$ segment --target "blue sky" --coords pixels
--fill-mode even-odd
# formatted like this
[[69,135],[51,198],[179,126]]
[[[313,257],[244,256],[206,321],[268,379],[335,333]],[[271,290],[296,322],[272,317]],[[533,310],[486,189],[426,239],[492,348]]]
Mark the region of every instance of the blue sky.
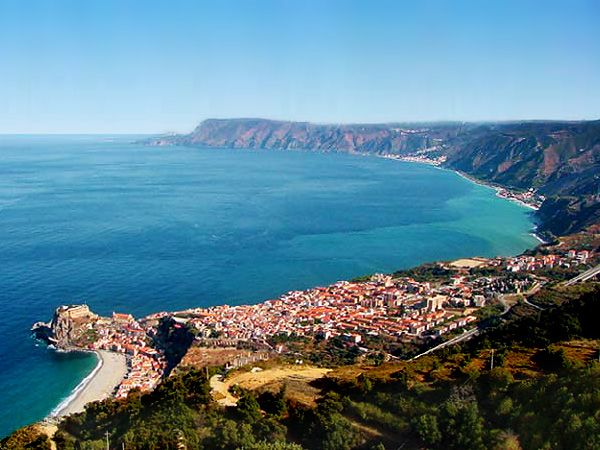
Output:
[[402,1],[304,0],[289,1],[229,0],[199,1],[75,0],[0,0],[0,133],[96,132],[143,133],[189,130],[201,120],[210,117],[261,117],[322,122],[359,122],[449,120],[580,119],[600,118],[600,2],[595,0]]

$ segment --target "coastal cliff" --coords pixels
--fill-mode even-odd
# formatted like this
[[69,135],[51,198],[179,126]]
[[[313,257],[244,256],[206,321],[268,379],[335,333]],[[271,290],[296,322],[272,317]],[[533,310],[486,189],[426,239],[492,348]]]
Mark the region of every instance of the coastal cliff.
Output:
[[57,308],[54,313],[52,320],[48,323],[42,322],[38,322],[32,326],[32,332],[36,338],[41,339],[58,348],[65,349],[81,346],[83,338],[86,332],[99,317],[91,311],[87,305],[65,305]]
[[202,122],[189,134],[159,138],[156,142],[164,144],[197,145],[214,147],[292,150],[338,151],[353,153],[390,153],[399,154],[408,153],[429,147],[434,143],[434,139],[448,139],[461,127],[453,124],[436,126],[435,130],[419,125],[412,127],[402,127],[391,124],[368,124],[344,125],[316,124],[305,122],[276,121],[261,119],[209,119]]
[[160,146],[175,145],[205,147],[338,152],[437,159],[447,168],[459,171],[479,180],[519,191],[532,190],[547,199],[538,215],[540,232],[550,237],[579,231],[600,222],[600,121],[564,122],[449,123],[328,124],[318,124],[260,119],[209,119],[202,122],[190,134],[161,136],[147,140],[146,144]]

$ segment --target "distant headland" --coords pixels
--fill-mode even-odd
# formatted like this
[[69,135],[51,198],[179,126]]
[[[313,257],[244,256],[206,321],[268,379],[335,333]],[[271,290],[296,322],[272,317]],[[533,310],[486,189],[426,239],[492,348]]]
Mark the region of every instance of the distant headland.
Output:
[[481,123],[447,122],[433,123],[341,124],[320,124],[248,118],[236,119],[209,119],[202,122],[189,134],[157,136],[144,142],[150,145],[162,146],[173,145],[249,149],[298,150],[368,154],[432,163],[457,171],[476,180],[488,183],[504,191],[504,196],[524,202],[540,209],[535,213],[539,223],[538,232],[546,239],[577,232],[600,221],[600,121],[536,121]]

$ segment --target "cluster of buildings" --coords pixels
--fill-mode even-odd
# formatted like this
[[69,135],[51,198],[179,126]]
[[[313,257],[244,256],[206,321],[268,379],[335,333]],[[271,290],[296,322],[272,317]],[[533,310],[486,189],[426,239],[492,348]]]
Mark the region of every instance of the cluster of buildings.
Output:
[[114,313],[110,318],[100,317],[91,324],[91,329],[96,333],[95,340],[88,347],[94,350],[107,350],[122,353],[127,355],[128,373],[117,389],[116,398],[125,398],[129,391],[135,388],[145,391],[154,389],[164,374],[167,364],[165,356],[151,345],[151,335],[155,331],[152,327],[143,326],[129,314]]
[[447,160],[447,156],[443,155],[438,156],[434,157],[430,155],[422,155],[414,154],[416,155],[397,157],[391,159],[397,159],[402,161],[419,163],[428,164],[436,166],[440,166],[442,164]]
[[439,166],[448,160],[446,155],[439,155],[435,156],[431,153],[439,149],[437,146],[434,146],[409,155],[383,154],[381,156],[387,159],[391,159],[408,162],[413,162],[432,165]]
[[458,273],[442,283],[419,282],[409,278],[397,278],[381,275],[374,276],[370,281],[358,282],[341,281],[329,286],[300,291],[291,291],[277,299],[253,305],[230,306],[226,305],[187,310],[174,315],[184,317],[188,325],[196,329],[199,342],[213,336],[228,343],[243,341],[267,341],[271,336],[284,335],[306,336],[327,339],[337,336],[351,344],[360,344],[367,336],[380,336],[396,341],[435,336],[466,327],[476,321],[474,311],[484,306],[489,299],[504,292],[520,292],[532,284],[532,280],[505,279],[501,277],[469,277]]
[[[447,161],[447,156],[439,153],[443,146],[440,145],[441,139],[433,139],[434,143],[431,147],[423,149],[407,155],[387,154],[380,155],[385,158],[390,159],[427,164],[436,166],[440,166]],[[536,210],[540,208],[546,197],[538,193],[535,189],[531,188],[525,191],[514,191],[501,187],[493,186],[498,196],[521,204]],[[482,183],[478,179],[476,183]]]
[[536,210],[540,208],[545,199],[545,196],[538,194],[532,187],[526,191],[512,191],[505,188],[496,187],[496,191],[498,196],[510,200],[514,201]]
[[[165,374],[167,362],[163,353],[153,345],[161,318],[170,318],[171,326],[193,330],[197,347],[239,349],[231,363],[234,367],[247,361],[248,355],[266,355],[274,351],[285,352],[284,340],[271,338],[293,336],[321,339],[339,338],[349,346],[369,347],[370,336],[386,342],[404,342],[432,338],[472,326],[477,320],[477,310],[506,294],[525,293],[543,280],[533,273],[539,269],[567,268],[592,262],[593,256],[588,250],[567,250],[559,254],[553,254],[486,259],[478,258],[461,260],[445,265],[443,275],[427,277],[431,281],[418,281],[413,278],[376,275],[365,281],[341,281],[328,286],[289,292],[276,299],[252,305],[229,306],[225,305],[193,309],[171,313],[163,312],[150,315],[138,321],[128,314],[113,313],[112,317],[97,317],[84,305],[57,311],[61,315],[87,324],[83,336],[89,338],[86,345],[91,349],[102,349],[126,354],[130,371],[117,390],[116,398],[126,397],[131,389],[152,390]],[[240,348],[252,349],[247,355],[239,353]]]
[[522,255],[504,260],[500,260],[500,263],[505,263],[507,271],[514,272],[531,272],[542,269],[566,268],[567,269],[588,263],[592,256],[591,252],[587,250],[575,250],[571,249],[566,251],[562,254],[537,255],[533,256]]

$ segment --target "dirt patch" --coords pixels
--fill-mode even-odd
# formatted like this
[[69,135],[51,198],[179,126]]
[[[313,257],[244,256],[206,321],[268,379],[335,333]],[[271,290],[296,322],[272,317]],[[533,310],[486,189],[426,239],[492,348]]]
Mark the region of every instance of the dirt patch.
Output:
[[279,367],[263,370],[253,370],[246,372],[236,373],[225,379],[217,375],[212,377],[210,381],[213,397],[217,402],[225,406],[235,405],[238,400],[229,393],[229,388],[235,384],[245,389],[252,390],[264,389],[275,390],[284,385],[286,386],[286,394],[293,396],[295,399],[306,403],[312,402],[318,391],[310,386],[309,383],[317,379],[324,377],[331,369],[301,366],[291,366],[287,367]]
[[56,450],[57,448],[56,443],[53,438],[58,428],[56,424],[44,421],[43,422],[37,423],[36,426],[40,433],[45,434],[50,440],[50,444],[51,450]]
[[181,366],[187,366],[201,368],[222,365],[231,360],[248,352],[245,352],[234,347],[218,348],[211,348],[192,346],[188,350],[180,363]]
[[214,400],[218,403],[223,406],[234,406],[237,404],[237,400],[229,391],[229,385],[224,382],[222,375],[214,375],[210,380],[211,394]]
[[473,258],[472,260],[471,258],[467,259],[466,258],[464,259],[459,259],[450,263],[449,265],[453,267],[462,268],[475,268],[483,265],[487,262],[485,260],[477,259]]

